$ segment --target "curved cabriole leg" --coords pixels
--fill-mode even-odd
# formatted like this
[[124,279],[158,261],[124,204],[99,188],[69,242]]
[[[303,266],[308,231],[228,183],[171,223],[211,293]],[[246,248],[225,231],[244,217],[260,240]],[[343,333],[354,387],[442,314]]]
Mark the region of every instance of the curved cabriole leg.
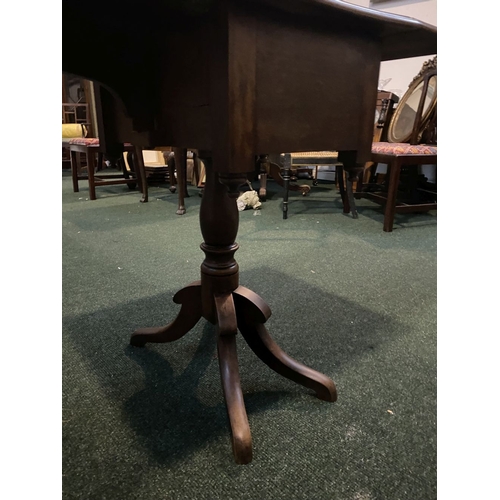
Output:
[[250,429],[242,392],[239,373],[236,344],[237,323],[235,307],[232,293],[214,296],[218,322],[218,335],[217,344],[221,379],[231,430],[233,455],[237,464],[248,464],[252,459],[252,442]]
[[258,295],[241,286],[233,292],[235,300],[238,322],[238,328],[248,344],[258,357],[272,369],[281,375],[291,380],[315,391],[319,399],[333,402],[337,400],[337,393],[335,384],[330,378],[298,362],[286,354],[274,341],[265,328],[264,323],[270,315],[269,307]]
[[180,338],[193,328],[202,316],[201,291],[201,281],[196,281],[177,292],[173,299],[175,303],[181,304],[181,309],[176,318],[170,324],[160,327],[142,328],[135,331],[132,335],[130,341],[131,346],[143,347],[147,342],[162,343],[175,341]]

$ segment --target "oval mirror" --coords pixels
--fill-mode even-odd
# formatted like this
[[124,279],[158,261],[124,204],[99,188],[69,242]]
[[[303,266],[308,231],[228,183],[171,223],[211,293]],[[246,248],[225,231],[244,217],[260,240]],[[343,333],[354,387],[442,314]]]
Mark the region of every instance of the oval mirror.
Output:
[[396,109],[390,124],[388,132],[388,141],[394,143],[405,143],[411,140],[414,126],[417,121],[420,104],[421,106],[422,95],[425,89],[426,94],[423,102],[421,114],[422,118],[419,125],[419,135],[424,128],[431,113],[436,105],[437,97],[437,74],[424,74],[416,78],[412,83],[400,102]]

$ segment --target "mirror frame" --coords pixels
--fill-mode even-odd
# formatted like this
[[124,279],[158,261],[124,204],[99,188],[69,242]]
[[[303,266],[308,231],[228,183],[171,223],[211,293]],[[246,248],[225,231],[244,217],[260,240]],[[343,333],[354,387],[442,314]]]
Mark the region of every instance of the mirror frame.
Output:
[[[430,80],[434,75],[437,81],[437,56],[432,59],[424,63],[420,72],[411,82],[408,89],[403,96],[395,110],[389,125],[387,136],[388,142],[395,143],[406,143],[417,144],[420,140],[425,129],[433,113],[437,106],[437,83],[436,86],[436,91],[425,113],[422,113],[428,86]],[[416,115],[416,121],[413,125],[412,129],[407,135],[402,138],[395,138],[394,131],[398,118],[401,113],[405,103],[413,93],[418,86],[423,83],[423,89]]]

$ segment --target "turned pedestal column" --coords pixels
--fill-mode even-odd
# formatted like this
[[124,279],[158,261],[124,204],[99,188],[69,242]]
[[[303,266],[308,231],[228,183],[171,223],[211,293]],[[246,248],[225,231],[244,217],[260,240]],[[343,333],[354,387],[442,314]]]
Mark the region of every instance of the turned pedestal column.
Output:
[[236,203],[238,188],[245,181],[246,175],[220,175],[213,171],[210,159],[206,159],[206,183],[200,211],[200,226],[204,241],[201,245],[205,258],[201,266],[201,279],[178,291],[172,300],[181,305],[181,311],[171,324],[161,327],[139,329],[132,334],[131,345],[142,347],[148,342],[170,342],[178,339],[194,327],[201,317],[216,325],[218,354],[223,392],[227,407],[231,430],[233,452],[236,462],[242,464],[250,462],[252,458],[252,440],[241,388],[236,347],[236,335],[239,330],[250,347],[261,360],[278,373],[298,383],[314,390],[319,398],[328,401],[335,401],[337,396],[335,385],[328,377],[301,364],[286,355],[270,336],[264,325],[271,314],[270,308],[257,294],[239,284],[238,264],[233,256],[239,247],[235,241],[238,228],[239,216]]

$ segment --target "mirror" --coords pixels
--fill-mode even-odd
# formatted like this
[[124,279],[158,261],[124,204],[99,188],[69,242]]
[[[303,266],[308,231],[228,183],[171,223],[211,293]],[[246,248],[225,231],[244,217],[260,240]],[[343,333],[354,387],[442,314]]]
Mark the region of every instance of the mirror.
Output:
[[[414,127],[417,123],[420,105],[422,110],[420,123],[418,123],[418,128],[417,135],[420,135],[436,105],[437,99],[437,75],[436,70],[418,75],[414,80],[400,102],[396,109],[388,131],[388,141],[394,143],[404,143],[409,142],[413,135]],[[423,94],[425,91],[425,97],[423,100]]]

